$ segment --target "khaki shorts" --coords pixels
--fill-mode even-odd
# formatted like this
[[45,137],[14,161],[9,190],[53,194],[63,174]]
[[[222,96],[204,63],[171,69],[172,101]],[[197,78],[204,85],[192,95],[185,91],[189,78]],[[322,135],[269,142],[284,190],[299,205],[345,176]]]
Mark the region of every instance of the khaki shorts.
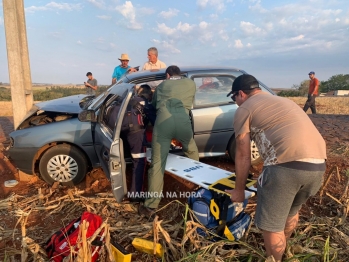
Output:
[[321,187],[325,170],[321,171],[307,171],[288,168],[275,165],[277,166],[266,166],[258,179],[257,188],[257,206],[255,220],[255,224],[259,229],[271,232],[277,232],[284,231],[285,225],[287,218],[296,215],[299,210],[309,197],[316,194],[320,187]]

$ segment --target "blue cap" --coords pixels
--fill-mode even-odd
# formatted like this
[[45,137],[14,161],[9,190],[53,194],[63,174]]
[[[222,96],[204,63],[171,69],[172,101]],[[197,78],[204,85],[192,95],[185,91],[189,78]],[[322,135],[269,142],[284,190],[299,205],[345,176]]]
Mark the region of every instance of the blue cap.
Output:
[[312,71],[307,75],[315,75],[315,73],[316,72]]

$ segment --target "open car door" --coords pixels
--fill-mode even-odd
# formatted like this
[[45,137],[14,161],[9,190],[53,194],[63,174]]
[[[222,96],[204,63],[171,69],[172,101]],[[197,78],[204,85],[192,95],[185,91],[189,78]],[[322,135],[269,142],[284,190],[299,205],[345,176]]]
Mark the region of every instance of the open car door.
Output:
[[122,139],[120,137],[122,123],[129,101],[133,94],[133,84],[120,84],[113,87],[106,96],[99,109],[97,122],[94,130],[95,148],[102,167],[105,174],[111,181],[112,190],[117,202],[121,202],[127,192],[126,175],[126,165],[124,157],[124,148]]

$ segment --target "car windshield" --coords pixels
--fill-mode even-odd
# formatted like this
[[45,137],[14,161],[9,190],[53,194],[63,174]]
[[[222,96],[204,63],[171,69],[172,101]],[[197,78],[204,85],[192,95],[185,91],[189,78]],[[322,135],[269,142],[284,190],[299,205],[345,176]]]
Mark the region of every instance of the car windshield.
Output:
[[100,104],[110,92],[113,86],[116,86],[114,85],[110,87],[105,91],[98,96],[93,99],[89,105],[93,109],[94,109],[98,108]]

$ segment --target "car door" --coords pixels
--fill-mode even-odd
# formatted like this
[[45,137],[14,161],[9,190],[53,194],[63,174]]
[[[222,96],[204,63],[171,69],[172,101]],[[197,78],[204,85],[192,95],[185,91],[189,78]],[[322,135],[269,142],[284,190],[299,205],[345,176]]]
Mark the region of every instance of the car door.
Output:
[[225,154],[229,142],[234,133],[233,126],[233,121],[236,110],[238,106],[227,95],[231,90],[232,83],[236,77],[242,74],[240,71],[235,71],[231,73],[223,72],[222,73],[216,72],[201,72],[199,73],[193,72],[187,75],[195,82],[197,88],[193,105],[192,116],[195,141],[198,147],[200,157],[211,156],[216,156]]
[[[126,165],[124,157],[124,150],[123,141],[120,137],[120,134],[122,122],[128,103],[133,93],[133,84],[121,84],[115,86],[106,97],[98,110],[98,120],[94,129],[94,141],[95,149],[104,172],[111,181],[112,191],[117,202],[121,202],[127,192],[126,177]],[[113,115],[117,117],[111,121],[109,120],[111,109],[113,106],[118,106],[118,113]]]

